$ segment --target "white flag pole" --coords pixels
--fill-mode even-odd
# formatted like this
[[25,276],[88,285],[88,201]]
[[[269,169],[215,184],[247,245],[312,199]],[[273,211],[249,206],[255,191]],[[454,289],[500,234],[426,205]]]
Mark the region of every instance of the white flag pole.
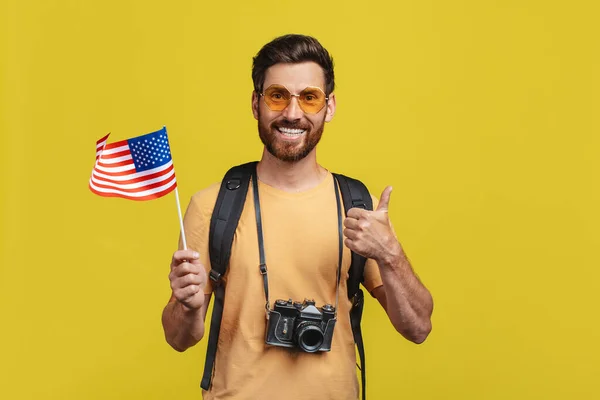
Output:
[[[178,192],[178,188],[176,185],[175,190],[175,194],[177,206],[179,220],[183,247],[184,250],[187,250],[187,245],[186,241],[184,228],[183,221],[180,204],[179,196]],[[166,134],[166,126],[162,126],[165,131]]]
[[181,210],[179,197],[178,193],[178,189],[179,188],[175,187],[175,193],[179,218],[181,232],[183,245],[184,250],[187,250],[187,247],[185,235],[183,222]]

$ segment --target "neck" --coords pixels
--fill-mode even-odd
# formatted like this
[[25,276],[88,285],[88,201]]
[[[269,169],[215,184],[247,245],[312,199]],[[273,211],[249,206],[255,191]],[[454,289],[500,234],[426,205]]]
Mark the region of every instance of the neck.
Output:
[[316,148],[308,155],[304,159],[294,162],[287,162],[279,160],[270,153],[265,148],[261,160],[257,166],[257,173],[260,181],[268,185],[283,191],[292,192],[299,192],[311,189],[319,184],[326,176],[327,170],[319,165],[316,160]]

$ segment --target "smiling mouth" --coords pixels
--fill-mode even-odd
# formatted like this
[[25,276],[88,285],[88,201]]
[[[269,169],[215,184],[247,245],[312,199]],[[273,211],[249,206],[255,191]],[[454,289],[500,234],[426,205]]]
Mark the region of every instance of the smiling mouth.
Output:
[[276,127],[277,131],[281,133],[283,136],[291,138],[295,138],[300,136],[306,132],[306,129],[294,129],[282,127]]

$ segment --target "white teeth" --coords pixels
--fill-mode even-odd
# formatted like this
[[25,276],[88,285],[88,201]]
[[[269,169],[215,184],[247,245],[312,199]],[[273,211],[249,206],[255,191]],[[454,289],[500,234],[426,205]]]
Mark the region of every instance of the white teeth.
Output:
[[287,136],[296,136],[304,133],[307,130],[299,129],[292,129],[281,127],[279,127],[278,130],[282,133]]

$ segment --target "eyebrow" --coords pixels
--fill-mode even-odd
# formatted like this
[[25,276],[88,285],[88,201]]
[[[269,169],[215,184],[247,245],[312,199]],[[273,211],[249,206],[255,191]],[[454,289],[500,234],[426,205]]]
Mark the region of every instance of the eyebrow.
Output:
[[[308,89],[309,90],[319,90],[325,93],[325,89],[317,85],[308,85],[303,88],[300,92],[302,92]],[[282,87],[286,89],[291,93],[293,92],[284,84],[278,83],[273,83],[269,85],[264,85],[264,87],[263,91],[267,89],[272,86],[278,86]]]

